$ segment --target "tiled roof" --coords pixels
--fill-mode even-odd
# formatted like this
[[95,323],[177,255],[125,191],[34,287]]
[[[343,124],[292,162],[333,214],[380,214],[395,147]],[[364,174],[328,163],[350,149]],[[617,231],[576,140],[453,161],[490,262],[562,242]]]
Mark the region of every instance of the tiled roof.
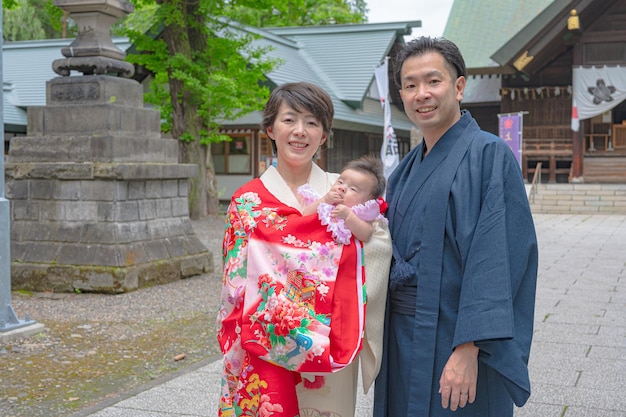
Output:
[[370,85],[373,81],[373,70],[376,65],[380,64],[389,53],[393,44],[400,38],[411,33],[411,28],[420,26],[421,22],[400,22],[394,23],[356,25],[336,25],[309,27],[283,28],[273,28],[265,29],[274,34],[291,39],[298,43],[312,63],[316,64],[316,69],[330,89],[334,91],[337,97],[353,107],[359,107]]
[[[255,28],[235,28],[260,35],[256,45],[270,47],[269,56],[283,63],[266,76],[275,85],[297,81],[309,81],[322,87],[332,96],[335,107],[335,127],[348,127],[358,131],[382,131],[383,115],[377,96],[372,97],[371,91],[375,92],[374,67],[383,61],[395,43],[404,41],[404,36],[410,35],[412,28],[422,26],[420,21],[307,27]],[[11,123],[25,125],[25,107],[45,104],[46,81],[57,77],[50,66],[54,60],[63,58],[61,48],[69,44],[71,39],[23,42],[8,42],[3,45],[3,79],[12,86],[11,95],[5,99],[5,126]],[[413,125],[402,111],[392,105],[392,123],[396,131],[409,131]],[[240,124],[258,125],[260,118],[257,112],[236,120],[225,122],[225,127]],[[120,49],[127,50],[131,45],[125,37],[113,40]]]
[[590,25],[593,20],[603,13],[602,9],[606,9],[619,2],[615,0],[592,0],[573,4],[571,0],[555,0],[500,48],[491,55],[492,59],[503,66],[513,65],[516,57],[531,45],[542,45],[534,53],[535,58],[543,54],[543,59],[535,59],[531,66],[525,65],[525,70],[539,63],[546,63],[545,59],[552,59],[554,52],[550,47],[556,45],[560,48],[564,39],[569,35],[566,22],[573,7],[579,15],[585,15],[586,25]]
[[[404,42],[403,37],[411,33],[411,28],[420,26],[421,22],[417,21],[388,23],[319,26],[311,27],[290,27],[255,29],[245,28],[259,35],[260,39],[256,41],[259,46],[270,47],[269,57],[278,59],[283,63],[267,75],[272,84],[279,85],[287,82],[308,81],[321,86],[331,95],[335,108],[335,126],[361,131],[379,131],[383,125],[382,110],[377,96],[367,95],[375,84],[374,67],[382,62],[396,42]],[[392,124],[395,130],[408,132],[413,125],[402,111],[392,105]],[[258,125],[260,118],[257,112],[232,121],[223,122],[226,127],[241,124],[253,126]],[[375,101],[375,106],[371,106],[371,101]]]
[[442,36],[456,43],[464,57],[467,68],[478,68],[498,66],[490,57],[503,45],[555,0],[455,0],[452,7]]

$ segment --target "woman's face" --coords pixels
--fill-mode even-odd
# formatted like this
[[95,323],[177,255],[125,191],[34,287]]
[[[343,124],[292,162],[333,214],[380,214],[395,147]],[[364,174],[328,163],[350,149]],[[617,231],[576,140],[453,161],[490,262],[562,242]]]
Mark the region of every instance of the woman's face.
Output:
[[318,149],[326,140],[326,136],[321,123],[312,113],[306,112],[302,113],[295,110],[283,102],[280,107],[274,122],[272,126],[268,127],[267,133],[270,138],[275,141],[277,152],[278,162],[284,161],[287,164],[299,164],[310,163]]

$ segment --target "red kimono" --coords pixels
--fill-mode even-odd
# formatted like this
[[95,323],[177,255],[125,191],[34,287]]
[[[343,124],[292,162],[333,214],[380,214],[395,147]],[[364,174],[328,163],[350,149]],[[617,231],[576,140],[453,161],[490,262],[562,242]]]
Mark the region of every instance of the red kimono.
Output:
[[362,261],[362,243],[353,239],[348,245],[337,244],[319,221],[316,215],[304,216],[295,208],[281,201],[268,191],[261,179],[255,179],[238,190],[233,197],[228,212],[228,225],[224,240],[224,276],[218,324],[218,338],[224,358],[220,416],[281,415],[293,417],[299,414],[295,387],[301,380],[300,373],[331,373],[342,369],[354,361],[361,347],[365,320],[365,279]]

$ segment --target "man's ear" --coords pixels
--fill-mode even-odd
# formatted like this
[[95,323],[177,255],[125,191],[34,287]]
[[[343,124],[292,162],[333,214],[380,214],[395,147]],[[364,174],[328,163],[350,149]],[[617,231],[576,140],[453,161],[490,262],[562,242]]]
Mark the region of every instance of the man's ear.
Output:
[[325,132],[322,136],[320,143],[320,147],[321,146],[326,142],[327,138],[327,134]]
[[273,135],[273,128],[272,126],[268,126],[265,130],[265,131],[267,135],[270,139],[274,140]]
[[466,85],[466,78],[463,76],[459,76],[461,77],[458,77],[455,83],[455,86],[457,94],[457,101],[462,101],[464,92]]

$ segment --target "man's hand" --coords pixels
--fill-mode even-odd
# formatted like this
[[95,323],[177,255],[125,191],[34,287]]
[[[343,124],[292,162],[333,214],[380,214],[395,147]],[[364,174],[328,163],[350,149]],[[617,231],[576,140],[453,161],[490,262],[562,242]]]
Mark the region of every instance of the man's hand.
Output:
[[476,388],[478,368],[478,355],[479,349],[471,342],[456,347],[445,366],[440,379],[440,386],[439,393],[441,394],[442,406],[444,409],[450,407],[450,411],[456,411],[458,406],[462,408],[469,403],[473,403],[476,396]]

